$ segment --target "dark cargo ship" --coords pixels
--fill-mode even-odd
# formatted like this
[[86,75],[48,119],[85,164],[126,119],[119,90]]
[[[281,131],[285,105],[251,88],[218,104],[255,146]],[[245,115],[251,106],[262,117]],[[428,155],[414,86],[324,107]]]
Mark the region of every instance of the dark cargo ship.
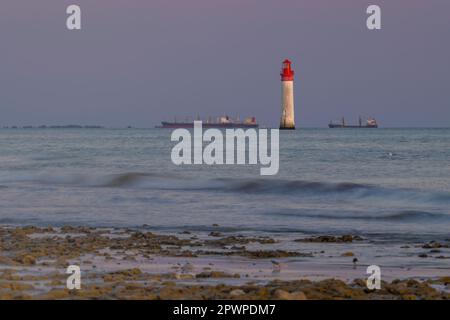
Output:
[[347,125],[344,118],[342,118],[342,122],[340,123],[336,123],[330,122],[328,126],[330,127],[328,128],[378,128],[378,126],[377,122],[374,118],[368,119],[366,120],[366,124],[363,125],[361,117],[360,116],[358,123],[358,125]]
[[[257,128],[260,126],[257,122],[255,117],[251,117],[247,118],[243,121],[239,121],[239,119],[232,119],[227,116],[223,116],[216,119],[216,121],[212,121],[211,119],[202,122],[202,128],[220,128],[218,129],[226,128]],[[194,128],[194,122],[192,121],[177,122],[176,120],[173,122],[162,121],[160,126],[157,126],[157,128]],[[200,121],[200,119],[197,120]]]

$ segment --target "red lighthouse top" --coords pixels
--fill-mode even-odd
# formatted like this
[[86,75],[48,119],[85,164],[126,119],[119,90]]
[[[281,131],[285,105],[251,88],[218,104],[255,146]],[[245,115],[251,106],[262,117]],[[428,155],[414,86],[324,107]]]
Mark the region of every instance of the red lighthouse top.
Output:
[[293,81],[294,79],[294,72],[291,68],[291,61],[287,59],[283,61],[282,66],[282,70],[280,74],[281,76],[281,81]]

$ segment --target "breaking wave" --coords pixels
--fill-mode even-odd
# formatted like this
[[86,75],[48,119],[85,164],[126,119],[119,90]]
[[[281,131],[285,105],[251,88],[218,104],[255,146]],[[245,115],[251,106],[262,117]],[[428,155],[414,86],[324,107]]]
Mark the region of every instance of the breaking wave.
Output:
[[443,220],[450,221],[450,214],[422,211],[408,210],[385,213],[352,212],[346,212],[344,215],[336,212],[324,213],[319,213],[315,214],[310,212],[305,212],[301,210],[286,210],[283,212],[272,213],[274,212],[267,213],[271,215],[300,217],[322,219],[345,220],[368,220],[391,221],[397,221],[402,222],[422,220]]
[[[367,184],[344,182],[323,182],[300,180],[254,178],[225,178],[205,179],[155,172],[124,172],[126,173],[95,175],[83,175],[75,174],[57,175],[43,174],[13,181],[28,181],[48,185],[56,185],[109,188],[136,188],[150,190],[167,190],[183,192],[207,192],[238,193],[244,195],[275,195],[297,197],[333,197],[339,199],[351,199],[374,198],[386,200],[401,200],[415,202],[450,204],[450,193],[442,192],[424,191],[416,189],[391,188]],[[2,181],[0,188],[8,184]]]
[[358,192],[362,191],[365,192],[377,189],[375,187],[368,185],[353,183],[331,183],[295,180],[285,180],[263,179],[246,180],[230,179],[217,179],[217,181],[222,182],[224,191],[231,191],[249,193],[296,193],[303,192],[326,193],[335,193]]
[[111,174],[95,175],[71,173],[63,174],[55,174],[43,173],[26,176],[20,176],[9,179],[2,179],[2,183],[6,184],[20,182],[29,182],[47,185],[55,185],[87,187],[104,187],[111,188],[134,187],[139,187],[141,183],[148,182],[155,180],[169,180],[174,177],[166,174],[142,172],[125,172],[127,173]]
[[214,184],[209,185],[207,189],[226,192],[235,192],[245,194],[273,194],[291,196],[307,196],[311,197],[332,196],[340,198],[380,198],[384,200],[397,200],[414,201],[430,203],[450,204],[450,193],[442,192],[424,191],[417,189],[413,189],[391,188],[367,184],[352,183],[346,182],[339,183],[296,180],[256,179],[216,179]]
[[133,186],[140,181],[144,180],[146,178],[158,177],[156,175],[148,173],[131,172],[129,173],[112,175],[108,176],[107,177],[102,179],[104,181],[98,186],[107,187],[120,187]]

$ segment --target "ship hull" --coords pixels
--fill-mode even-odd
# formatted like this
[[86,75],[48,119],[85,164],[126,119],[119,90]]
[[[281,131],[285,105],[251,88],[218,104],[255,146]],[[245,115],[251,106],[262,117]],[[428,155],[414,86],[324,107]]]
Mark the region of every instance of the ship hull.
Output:
[[[202,127],[207,129],[208,128],[216,128],[220,129],[235,128],[258,128],[259,126],[258,124],[254,124],[234,123],[202,123]],[[194,128],[194,123],[191,122],[181,123],[162,122],[160,126],[157,126],[157,128],[166,128],[171,129],[184,128],[189,129]]]
[[356,126],[348,125],[332,124],[328,124],[329,128],[378,128],[378,125],[365,126],[361,126],[355,125]]

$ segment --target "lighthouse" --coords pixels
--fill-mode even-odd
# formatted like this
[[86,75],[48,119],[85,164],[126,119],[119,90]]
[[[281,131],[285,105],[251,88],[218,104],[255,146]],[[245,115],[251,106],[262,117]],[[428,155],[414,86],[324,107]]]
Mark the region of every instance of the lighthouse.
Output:
[[295,129],[294,104],[294,72],[291,67],[291,60],[285,59],[282,64],[281,78],[282,88],[282,99],[281,112],[280,129],[293,130]]

